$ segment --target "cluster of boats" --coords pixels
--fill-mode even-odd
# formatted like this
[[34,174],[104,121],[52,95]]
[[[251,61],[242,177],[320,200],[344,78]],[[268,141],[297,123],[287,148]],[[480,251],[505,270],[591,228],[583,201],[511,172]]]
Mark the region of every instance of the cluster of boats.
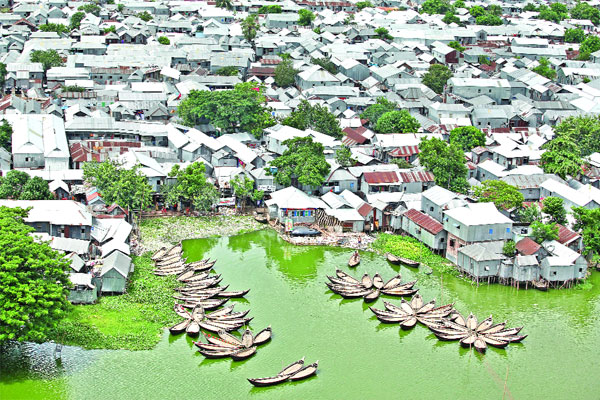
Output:
[[411,296],[416,293],[419,289],[412,289],[416,281],[406,283],[402,283],[402,278],[400,273],[386,282],[382,278],[377,272],[373,277],[365,273],[360,280],[355,278],[337,268],[335,277],[329,275],[327,285],[331,291],[345,298],[358,298],[362,297],[366,302],[370,302],[374,301],[382,294],[393,296]]
[[255,335],[248,329],[243,333],[241,339],[223,330],[217,332],[218,338],[207,334],[205,337],[208,343],[198,342],[193,343],[199,348],[199,352],[206,358],[221,358],[230,357],[235,361],[239,361],[250,357],[256,353],[257,347],[271,340],[272,334],[271,326],[266,327]]
[[316,373],[318,366],[318,360],[314,363],[304,366],[304,356],[303,358],[291,364],[284,368],[275,376],[262,378],[248,378],[248,381],[253,385],[258,387],[271,386],[279,384],[288,381],[298,381],[310,377]]
[[227,331],[234,331],[248,324],[253,318],[245,318],[249,311],[233,312],[234,306],[233,305],[208,313],[199,305],[195,306],[191,313],[179,304],[175,304],[174,311],[180,316],[184,318],[183,321],[169,328],[171,334],[179,334],[185,332],[190,336],[198,336],[200,332],[200,328],[214,332],[218,332],[222,330]]

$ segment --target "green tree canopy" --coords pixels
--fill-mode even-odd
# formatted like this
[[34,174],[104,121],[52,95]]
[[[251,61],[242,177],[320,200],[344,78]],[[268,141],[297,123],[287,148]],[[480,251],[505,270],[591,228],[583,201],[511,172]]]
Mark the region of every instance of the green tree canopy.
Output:
[[318,104],[312,105],[307,100],[302,100],[296,109],[286,118],[282,122],[283,125],[287,125],[302,130],[311,129],[336,138],[341,138],[343,134],[337,118],[330,112],[326,106],[322,106]]
[[324,57],[322,58],[311,58],[310,62],[315,65],[318,65],[330,73],[334,75],[338,73],[338,70],[336,66],[331,60],[330,58]]
[[502,9],[499,5],[493,4],[491,4],[486,7],[486,13],[491,14],[489,15],[501,16],[503,13]]
[[486,14],[486,12],[484,8],[480,6],[471,6],[473,7],[469,8],[469,12],[472,17],[477,18]]
[[296,178],[299,184],[316,187],[321,186],[330,170],[330,166],[325,159],[323,145],[317,142],[313,142],[312,137],[308,136],[286,140],[282,143],[288,147],[281,156],[272,161],[270,165],[276,168],[276,171],[272,172],[277,183],[285,186],[289,186],[293,183],[292,179]]
[[365,8],[372,8],[374,7],[372,3],[369,1],[360,1],[355,4],[355,5],[359,11],[363,10]]
[[591,21],[595,25],[600,25],[600,10],[594,7],[589,5],[586,1],[578,1],[575,6],[570,10],[571,18],[576,19],[586,19]]
[[39,30],[43,32],[55,32],[61,35],[61,34],[70,32],[70,28],[67,26],[62,24],[50,23],[46,23],[48,24],[43,24],[39,26]]
[[503,247],[502,253],[506,256],[508,257],[512,257],[515,255],[516,251],[516,244],[514,240],[509,240],[507,241],[506,241]]
[[452,41],[447,45],[452,48],[453,48],[459,52],[464,52],[466,49],[467,48],[463,46],[457,41]]
[[544,5],[541,5],[538,9],[539,14],[538,15],[538,19],[550,21],[557,23],[558,23],[568,15],[561,13],[560,13],[551,8],[548,7]]
[[577,154],[582,157],[586,157],[595,152],[600,152],[600,116],[578,116],[574,117],[569,117],[561,121],[554,129],[556,138],[567,135],[576,143],[579,151]]
[[277,86],[284,87],[288,87],[294,84],[295,78],[299,71],[294,69],[292,60],[288,59],[284,59],[283,61],[278,64],[274,71],[274,79]]
[[389,111],[393,111],[397,109],[397,104],[388,100],[383,97],[377,98],[376,103],[369,106],[364,111],[361,115],[361,119],[367,119],[372,127],[374,127],[381,116]]
[[498,209],[510,210],[516,208],[521,208],[524,200],[523,194],[515,187],[503,181],[497,180],[486,180],[479,186],[475,187],[474,193],[479,202],[493,202]]
[[137,14],[137,17],[141,19],[142,21],[147,22],[148,22],[155,18],[149,13],[147,11],[143,11],[143,12]]
[[258,9],[258,13],[261,14],[275,14],[282,13],[282,9],[280,5],[266,5],[262,6]]
[[45,72],[49,69],[53,67],[58,67],[64,65],[62,58],[56,50],[35,50],[31,52],[30,61],[33,62],[41,63]]
[[470,151],[474,148],[480,146],[484,146],[486,142],[486,137],[484,133],[478,129],[472,126],[456,127],[450,133],[450,143],[455,143],[459,145],[464,151]]
[[600,38],[595,35],[588,35],[584,41],[580,44],[579,51],[580,54],[579,59],[582,60],[590,60],[590,54],[600,50]]
[[315,18],[315,16],[310,10],[304,9],[302,9],[298,11],[298,16],[299,16],[298,20],[298,24],[301,26],[310,26],[312,22]]
[[449,11],[454,13],[454,8],[451,3],[447,0],[426,0],[421,6],[421,13],[426,13],[432,15],[436,14],[445,15]]
[[539,65],[533,68],[532,71],[551,80],[555,79],[557,74],[555,70],[550,67],[550,63],[548,59],[544,57],[542,57],[538,60],[539,64]]
[[343,146],[336,150],[335,156],[335,160],[340,166],[345,167],[350,167],[354,165],[357,161],[352,157],[352,153],[349,147],[344,145]]
[[429,67],[428,72],[424,74],[422,79],[422,83],[434,91],[435,93],[440,94],[444,91],[444,88],[447,82],[453,75],[451,71],[447,66],[439,64],[434,64]]
[[91,4],[86,4],[78,7],[78,10],[83,12],[92,14],[96,16],[99,16],[101,9],[98,5],[90,3]]
[[12,153],[12,136],[13,132],[12,127],[7,121],[8,120],[3,120],[0,126],[0,146],[6,150],[10,153]]
[[6,64],[2,63],[0,63],[0,86],[2,86],[4,85],[7,73]]
[[239,73],[238,67],[234,66],[226,66],[219,68],[216,72],[215,70],[215,75],[220,76],[237,76]]
[[241,199],[242,209],[243,211],[246,200],[252,197],[254,193],[254,181],[245,175],[241,174],[236,176],[230,180],[230,185],[234,193],[237,198]]
[[85,13],[83,12],[76,12],[71,16],[70,21],[70,29],[72,30],[79,29],[80,27],[81,22],[85,17]]
[[531,224],[532,234],[532,239],[536,242],[540,244],[545,241],[556,240],[560,237],[558,234],[559,230],[558,226],[554,223],[545,224],[539,221],[535,221]]
[[178,114],[185,125],[194,126],[204,123],[211,123],[223,132],[247,131],[258,137],[262,135],[263,129],[273,125],[274,121],[265,105],[266,101],[262,93],[263,88],[251,82],[236,84],[234,90],[210,91],[200,91],[192,90],[180,104],[178,108]]
[[102,31],[103,34],[105,35],[109,33],[116,33],[116,26],[114,25],[112,25],[107,28],[104,28]]
[[466,8],[465,2],[462,0],[456,0],[453,5],[455,9],[458,8]]
[[392,40],[393,38],[389,33],[388,29],[384,27],[379,27],[375,29],[375,32],[378,38],[384,40]]
[[195,162],[182,169],[178,165],[174,165],[168,176],[176,179],[176,183],[168,187],[166,202],[169,204],[176,204],[180,201],[190,202],[196,208],[205,211],[210,210],[217,202],[219,198],[219,193],[213,184],[207,181],[206,176],[206,168],[204,164],[200,162]]
[[141,165],[139,164],[130,169],[123,168],[118,162],[108,160],[103,162],[87,162],[83,164],[84,179],[89,183],[97,188],[103,199],[108,204],[116,204],[128,210],[142,210],[148,207],[151,203],[152,189],[148,182],[147,177],[140,172]]
[[537,11],[537,7],[533,4],[531,3],[527,3],[523,9],[523,11],[529,12],[533,12]]
[[564,203],[562,198],[554,197],[548,197],[543,199],[543,203],[542,212],[550,216],[551,222],[556,223],[563,225],[567,223],[566,214],[566,210],[564,207]]
[[476,25],[492,26],[496,26],[503,25],[503,20],[499,17],[494,15],[486,14],[487,15],[480,16],[476,18]]
[[600,208],[592,209],[587,209],[583,207],[573,207],[572,210],[575,220],[574,229],[580,232],[584,243],[584,254],[585,254],[597,263],[600,258]]
[[541,211],[537,204],[534,203],[524,207],[519,211],[519,217],[521,222],[526,223],[531,223],[535,221],[542,221]]
[[420,123],[413,117],[410,114],[407,110],[395,110],[384,113],[377,121],[375,126],[375,130],[380,133],[416,133],[420,127]]
[[2,287],[0,294],[0,343],[10,340],[42,342],[46,337],[47,333],[59,324],[69,305],[66,299],[71,285],[67,273],[70,268],[70,262],[63,258],[61,254],[51,249],[47,243],[37,241],[28,234],[35,230],[23,223],[29,211],[17,208],[0,207],[0,268],[0,280]]
[[168,37],[164,36],[161,36],[157,38],[158,43],[159,43],[163,45],[170,45],[170,39]]
[[465,158],[461,147],[456,144],[448,144],[442,140],[437,138],[423,138],[419,146],[420,151],[419,156],[420,164],[429,171],[434,174],[436,184],[450,190],[457,192],[465,193],[469,186],[466,178],[468,170],[465,164]]
[[[242,29],[242,33],[244,37],[248,42],[252,42],[256,36],[258,31],[260,27],[257,16],[255,15],[249,15],[242,21],[241,25]],[[281,6],[275,6],[280,8],[279,9],[281,13]],[[272,6],[267,6],[270,7]]]
[[553,173],[564,179],[569,175],[575,177],[579,175],[581,171],[582,160],[581,160],[579,147],[568,134],[557,137],[544,145],[545,151],[541,157],[541,165],[545,173]]
[[216,0],[216,7],[231,10],[233,7],[232,0]]
[[585,39],[585,33],[582,29],[578,28],[573,28],[575,29],[567,29],[565,30],[564,41],[568,43],[580,43],[584,41]]
[[22,171],[12,170],[7,173],[5,177],[0,178],[0,199],[39,200],[50,200],[54,198],[51,192],[50,193],[48,182],[39,177],[30,178],[28,174]]

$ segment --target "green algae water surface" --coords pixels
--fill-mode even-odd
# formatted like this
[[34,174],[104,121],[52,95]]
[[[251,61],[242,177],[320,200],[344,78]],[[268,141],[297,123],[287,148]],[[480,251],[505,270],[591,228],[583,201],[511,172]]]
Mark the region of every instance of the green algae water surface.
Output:
[[[523,333],[530,335],[520,344],[511,344],[505,350],[489,349],[485,355],[461,348],[457,342],[439,342],[426,328],[419,326],[410,331],[401,331],[398,325],[381,325],[362,300],[343,300],[325,287],[326,275],[334,275],[336,266],[348,272],[347,262],[352,251],[325,247],[295,247],[279,239],[274,232],[268,230],[230,237],[185,241],[184,248],[189,261],[208,257],[217,259],[216,269],[231,290],[252,289],[245,299],[231,300],[237,311],[251,309],[251,327],[255,332],[272,324],[273,340],[259,348],[255,356],[242,362],[204,359],[185,335],[171,336],[165,331],[163,340],[152,351],[88,351],[70,347],[64,349],[62,363],[56,364],[52,358],[53,345],[29,346],[19,349],[5,348],[0,359],[0,399],[318,399],[571,399],[599,399],[600,392],[600,274],[595,271],[592,277],[593,288],[585,290],[552,290],[546,293],[495,285],[477,287],[468,282],[434,272],[430,277],[412,269],[390,265],[380,256],[364,252],[361,263],[351,274],[360,277],[364,272],[381,274],[386,281],[400,270],[405,281],[418,279],[417,286],[426,302],[435,297],[439,304],[453,302],[462,314],[474,313],[481,319],[493,314],[496,322],[508,320],[508,326],[524,326]],[[245,378],[272,376],[284,366],[304,356],[307,362],[319,361],[318,375],[303,381],[255,389]],[[379,298],[372,306],[383,308],[383,299]]]

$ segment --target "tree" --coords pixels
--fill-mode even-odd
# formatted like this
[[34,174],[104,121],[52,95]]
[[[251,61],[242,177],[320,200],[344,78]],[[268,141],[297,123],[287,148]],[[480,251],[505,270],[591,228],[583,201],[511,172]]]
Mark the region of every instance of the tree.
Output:
[[529,12],[533,12],[537,11],[537,7],[533,4],[531,3],[527,3],[523,9],[523,11]]
[[479,55],[478,58],[478,62],[483,65],[491,65],[492,63],[489,57],[490,56],[483,55]]
[[0,126],[0,146],[6,150],[10,153],[12,153],[12,136],[13,132],[12,127],[5,119]]
[[118,4],[117,7],[118,12],[122,12],[124,9],[124,5],[122,4]]
[[310,26],[312,22],[315,18],[315,15],[310,11],[306,9],[302,9],[298,11],[298,16],[299,16],[298,20],[298,24],[301,26]]
[[312,129],[327,135],[340,139],[343,135],[337,118],[331,113],[327,107],[318,104],[312,105],[307,100],[302,100],[296,109],[286,118],[282,122],[283,125],[288,125],[300,130]]
[[112,25],[102,30],[102,33],[105,35],[109,33],[116,33],[116,26],[114,25]]
[[292,179],[296,179],[299,184],[316,187],[321,186],[330,170],[330,166],[325,159],[323,145],[317,142],[313,142],[312,136],[289,139],[282,143],[288,147],[282,155],[271,162],[271,166],[277,169],[273,172],[268,172],[273,174],[277,183],[285,186],[289,186],[293,183]]
[[501,16],[503,12],[501,7],[500,6],[495,4],[490,4],[492,5],[487,6],[486,12],[491,15],[497,16]]
[[564,179],[569,175],[575,177],[579,176],[581,169],[582,161],[580,157],[580,151],[578,146],[569,135],[560,135],[544,145],[545,151],[541,156],[541,165],[545,173],[553,173]]
[[[259,25],[258,20],[256,15],[249,15],[242,21],[241,25],[242,29],[242,33],[244,37],[248,42],[252,42],[255,38],[257,34],[258,30],[260,26]],[[280,10],[281,10],[281,6],[277,6]]]
[[591,54],[599,50],[600,50],[600,38],[595,35],[589,35],[581,44],[579,48],[580,55],[579,58],[581,60],[589,60]]
[[190,126],[194,126],[203,123],[210,123],[223,132],[234,132],[238,130],[250,132],[257,137],[261,137],[263,129],[274,124],[273,118],[265,106],[266,101],[262,93],[263,88],[251,82],[236,84],[234,90],[210,91],[200,91],[192,90],[180,104],[178,108],[178,113],[184,124]]
[[563,120],[559,124],[555,126],[554,131],[557,138],[566,135],[570,137],[573,142],[577,143],[577,147],[581,151],[577,154],[582,157],[586,157],[595,152],[600,151],[600,116],[578,116],[576,117],[569,117]]
[[583,240],[584,250],[587,256],[591,256],[594,262],[598,263],[600,256],[600,209],[587,209],[583,207],[573,207],[572,210],[575,220],[574,229],[580,232]]
[[324,57],[322,58],[311,58],[311,62],[312,64],[321,66],[324,69],[330,73],[334,75],[338,73],[338,70],[336,66],[331,60],[332,59]]
[[261,6],[258,10],[258,14],[275,14],[282,13],[282,9],[280,5],[274,4],[276,5],[267,5]]
[[285,59],[278,64],[274,71],[274,79],[277,86],[282,87],[288,87],[294,84],[296,75],[299,71],[293,68],[293,63],[290,59]]
[[359,11],[361,11],[365,8],[372,8],[374,7],[372,3],[369,1],[360,1],[355,4],[355,5]]
[[80,27],[81,22],[85,17],[85,13],[83,12],[76,12],[71,16],[70,21],[70,29],[72,30],[79,29]]
[[2,63],[0,63],[0,86],[3,86],[5,82],[5,80],[7,73],[6,64]]
[[594,7],[589,5],[586,1],[581,1],[576,3],[575,7],[570,10],[571,18],[576,19],[580,19],[589,20],[595,25],[600,25],[600,10]]
[[213,184],[207,181],[206,176],[206,168],[204,164],[200,162],[194,162],[182,170],[179,165],[174,165],[168,176],[176,178],[176,183],[170,189],[168,201],[174,204],[180,201],[185,201],[190,203],[196,208],[205,211],[210,210],[216,203],[219,197],[218,191]]
[[244,210],[246,201],[248,199],[253,195],[254,189],[254,181],[245,175],[238,175],[230,180],[230,185],[233,191],[237,198],[241,199],[241,203],[242,211]]
[[[460,25],[460,20],[459,18],[455,16],[455,14],[449,11],[447,11],[442,21],[446,24],[452,24],[452,23]],[[454,41],[450,43],[457,43],[459,42]],[[464,47],[462,51],[464,51],[465,48]]]
[[454,8],[448,0],[426,0],[421,7],[421,13],[426,13],[432,15],[437,14],[444,15],[449,11],[454,12]]
[[561,15],[555,11],[548,7],[544,5],[543,5],[538,8],[539,13],[538,15],[538,19],[545,20],[553,22],[558,23],[561,21]]
[[477,18],[486,14],[486,12],[484,8],[480,6],[474,6],[469,9],[469,11],[470,15],[475,18]]
[[141,166],[139,163],[130,169],[125,169],[121,165],[114,161],[107,160],[103,162],[87,162],[83,164],[84,178],[91,185],[96,187],[105,202],[109,204],[117,204],[122,207],[129,210],[142,210],[148,207],[151,203],[152,188],[150,186],[146,177],[140,171]]
[[532,233],[532,237],[534,241],[540,244],[545,241],[557,240],[560,236],[558,234],[559,230],[557,225],[553,223],[545,224],[538,221],[534,221],[531,225]]
[[434,91],[435,93],[440,94],[444,91],[444,88],[447,82],[453,75],[453,74],[447,66],[439,64],[434,64],[429,67],[428,72],[424,74],[422,79],[422,83]]
[[22,191],[20,195],[20,200],[53,200],[54,198],[53,194],[50,192],[48,182],[40,177],[34,177],[29,179],[23,187]]
[[476,25],[492,26],[496,26],[503,25],[503,22],[501,18],[497,16],[491,15],[487,14],[489,15],[486,15],[480,16],[476,18]]
[[61,24],[49,23],[47,24],[43,24],[39,26],[39,30],[43,32],[55,32],[60,35],[64,33],[66,33],[70,32],[70,28],[68,26]]
[[239,73],[238,67],[234,66],[226,66],[218,69],[215,73],[215,75],[220,76],[237,76]]
[[0,294],[0,343],[11,340],[43,342],[47,333],[58,325],[70,303],[66,301],[69,291],[70,283],[67,272],[70,268],[70,263],[45,242],[38,242],[29,234],[35,230],[24,223],[29,211],[19,208],[0,207],[0,268],[0,281],[3,285]]
[[456,0],[453,5],[455,9],[458,8],[466,8],[465,2],[462,0]]
[[344,145],[343,146],[336,150],[335,156],[335,160],[340,166],[345,167],[350,167],[354,165],[357,161],[352,157],[352,153],[349,147]]
[[161,36],[157,38],[158,43],[159,43],[163,45],[170,45],[170,39],[168,37],[164,36]]
[[423,138],[419,146],[420,151],[419,156],[420,164],[429,171],[434,174],[436,184],[450,190],[457,192],[465,193],[469,186],[466,178],[468,170],[465,164],[465,159],[461,148],[455,144],[448,144],[442,140],[437,138]]
[[35,50],[31,52],[30,61],[36,63],[41,63],[43,68],[44,72],[53,67],[64,66],[63,61],[61,57],[56,50]]
[[503,247],[502,252],[505,256],[509,257],[513,257],[515,255],[516,251],[516,244],[514,240],[509,240],[507,241],[506,241]]
[[463,46],[457,41],[452,41],[447,45],[452,48],[453,48],[459,52],[464,52],[466,49],[467,48]]
[[392,40],[393,38],[389,33],[388,29],[387,29],[384,27],[378,27],[374,31],[379,39],[386,40]]
[[143,12],[137,14],[137,17],[141,19],[142,21],[147,22],[151,21],[153,18],[153,16],[149,13],[147,11],[143,11]]
[[542,217],[540,208],[536,204],[532,204],[525,207],[519,211],[519,217],[521,222],[526,223],[532,223],[535,221],[542,221]]
[[101,9],[98,5],[94,4],[84,4],[86,5],[79,6],[78,9],[79,11],[83,11],[83,12],[92,14],[96,16],[99,16]]
[[479,186],[475,187],[474,193],[479,202],[493,202],[498,209],[510,210],[516,208],[521,208],[524,200],[524,196],[516,187],[499,180],[486,180]]
[[583,30],[579,28],[575,28],[573,29],[567,29],[565,30],[564,41],[567,43],[580,43],[584,41],[585,39],[585,34]]
[[216,0],[216,7],[231,10],[233,7],[232,1],[230,0]]
[[413,117],[410,114],[407,110],[393,110],[385,113],[379,118],[375,127],[375,130],[380,133],[416,133],[420,127],[420,123]]
[[394,158],[390,161],[390,165],[391,164],[397,165],[399,169],[410,169],[414,167],[412,164],[405,159],[403,158]]
[[566,215],[566,211],[564,207],[564,203],[562,198],[554,197],[548,197],[543,200],[542,212],[550,216],[551,218],[550,222],[557,223],[563,225],[567,223]]
[[539,62],[539,65],[533,68],[532,71],[551,80],[555,79],[557,74],[557,72],[550,67],[550,64],[548,59],[544,57],[541,57],[538,62]]
[[465,151],[470,151],[474,148],[480,146],[484,146],[486,142],[486,137],[484,133],[478,129],[472,126],[456,127],[450,133],[450,143],[455,143],[461,147]]
[[29,179],[29,175],[25,172],[17,170],[11,170],[0,181],[0,199],[11,199],[15,200],[20,199],[23,190]]
[[369,106],[364,111],[361,115],[361,119],[366,119],[369,121],[370,125],[374,127],[381,116],[387,112],[396,110],[397,104],[388,100],[384,97],[380,97],[376,99],[376,103]]

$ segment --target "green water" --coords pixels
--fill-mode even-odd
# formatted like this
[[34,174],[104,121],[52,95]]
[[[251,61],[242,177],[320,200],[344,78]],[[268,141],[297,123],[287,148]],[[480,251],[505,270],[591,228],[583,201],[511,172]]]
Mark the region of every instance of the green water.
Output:
[[[262,231],[233,237],[185,242],[187,259],[218,258],[216,268],[232,290],[251,289],[245,300],[236,300],[236,311],[251,308],[252,327],[256,332],[270,324],[273,329],[273,340],[260,348],[254,358],[234,363],[230,359],[208,360],[196,352],[191,340],[183,335],[172,337],[166,331],[160,344],[152,351],[87,351],[72,347],[63,349],[63,362],[58,366],[51,358],[53,345],[29,346],[21,351],[5,349],[0,368],[0,399],[274,399],[410,399],[425,398],[448,399],[600,399],[600,273],[592,275],[593,289],[542,292],[521,290],[497,285],[474,287],[468,282],[437,274],[427,276],[411,269],[391,265],[375,254],[365,253],[354,275],[379,272],[386,280],[399,270],[406,280],[419,279],[417,286],[426,301],[435,298],[456,303],[456,308],[463,313],[473,312],[481,318],[493,314],[497,321],[508,320],[510,326],[526,326],[522,331],[530,336],[521,344],[512,344],[505,350],[489,349],[485,356],[459,346],[458,342],[440,342],[424,327],[418,326],[411,331],[402,331],[395,325],[381,325],[361,300],[344,300],[328,291],[325,285],[325,275],[334,273],[336,266],[345,270],[350,250],[321,247],[295,247],[282,241],[271,231]],[[303,356],[310,362],[320,360],[318,375],[305,381],[266,388],[254,388],[245,379],[249,377],[270,376],[287,364]],[[381,298],[374,305],[383,308]]]

